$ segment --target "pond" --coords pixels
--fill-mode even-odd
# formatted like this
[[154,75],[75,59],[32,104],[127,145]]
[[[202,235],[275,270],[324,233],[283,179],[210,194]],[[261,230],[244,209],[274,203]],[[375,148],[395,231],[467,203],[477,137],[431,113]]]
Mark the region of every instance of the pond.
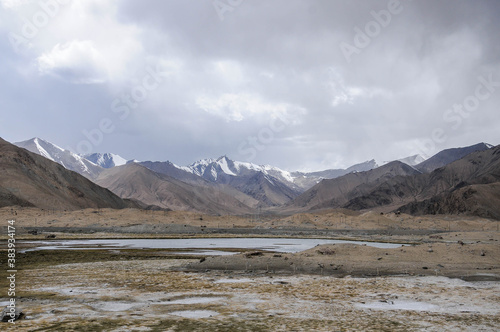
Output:
[[318,245],[329,244],[333,244],[350,243],[370,246],[378,248],[395,248],[403,246],[402,244],[358,241],[338,240],[303,238],[191,238],[187,239],[119,239],[77,240],[27,241],[20,241],[20,244],[29,245],[30,248],[24,251],[44,250],[105,249],[179,249],[178,254],[218,255],[229,254],[235,253],[220,250],[227,249],[262,250],[285,253],[294,253],[312,248]]

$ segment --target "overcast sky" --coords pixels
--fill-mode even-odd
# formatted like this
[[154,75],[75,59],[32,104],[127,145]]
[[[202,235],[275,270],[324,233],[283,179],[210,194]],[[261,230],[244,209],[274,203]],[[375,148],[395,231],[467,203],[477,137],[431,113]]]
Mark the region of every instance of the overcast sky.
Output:
[[0,0],[0,136],[12,142],[39,137],[76,152],[114,152],[128,159],[170,161],[183,166],[203,158],[225,155],[235,160],[274,165],[289,170],[314,170],[343,167],[374,158],[379,161],[393,160],[417,153],[431,155],[445,148],[471,145],[480,142],[500,144],[500,1],[494,0],[400,0],[365,1],[347,0],[127,0],[120,1],[106,0]]

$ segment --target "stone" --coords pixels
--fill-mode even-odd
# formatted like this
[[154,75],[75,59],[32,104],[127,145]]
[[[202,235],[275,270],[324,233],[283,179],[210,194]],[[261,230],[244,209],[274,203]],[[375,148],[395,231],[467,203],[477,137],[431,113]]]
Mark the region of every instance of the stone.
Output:
[[14,317],[12,317],[10,309],[12,309],[8,306],[4,308],[1,313],[1,321],[3,322],[7,322],[13,318],[14,318],[14,322],[16,320],[22,319],[20,318],[24,317],[24,314],[21,309],[16,308],[14,313]]

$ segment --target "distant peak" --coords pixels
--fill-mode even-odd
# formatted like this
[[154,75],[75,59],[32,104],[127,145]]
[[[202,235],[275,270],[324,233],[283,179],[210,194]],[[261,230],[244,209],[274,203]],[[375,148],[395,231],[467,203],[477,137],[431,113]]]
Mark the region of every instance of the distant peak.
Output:
[[44,139],[37,137],[35,137],[30,140],[28,141],[39,142],[55,145],[52,143],[51,143],[48,141]]
[[35,137],[27,141],[30,142],[30,141],[36,144],[42,143],[49,144],[50,144],[49,142],[38,137]]

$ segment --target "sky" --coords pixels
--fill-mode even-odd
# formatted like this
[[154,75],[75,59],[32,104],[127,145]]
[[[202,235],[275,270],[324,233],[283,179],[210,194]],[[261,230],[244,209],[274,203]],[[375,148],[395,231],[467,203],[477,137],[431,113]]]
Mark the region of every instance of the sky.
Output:
[[500,90],[500,1],[494,0],[194,0],[0,0],[0,136],[11,143],[39,137],[77,153],[112,152],[129,159],[163,161],[186,165],[201,159],[225,155],[234,160],[273,165],[290,171],[299,170],[308,171],[347,167],[366,160],[389,161],[417,154],[428,157],[446,148],[467,146],[482,142],[500,144],[499,118]]

